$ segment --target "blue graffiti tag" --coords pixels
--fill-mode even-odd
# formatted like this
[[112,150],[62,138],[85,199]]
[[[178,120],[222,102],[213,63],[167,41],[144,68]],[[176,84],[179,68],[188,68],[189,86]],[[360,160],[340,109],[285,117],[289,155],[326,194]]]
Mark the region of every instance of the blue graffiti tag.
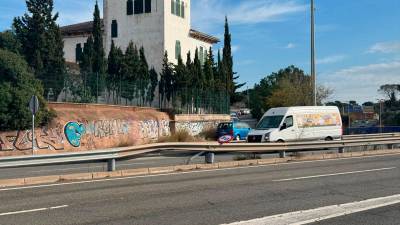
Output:
[[81,143],[81,138],[85,133],[85,126],[82,124],[75,122],[71,122],[67,123],[64,129],[64,131],[66,138],[70,144],[74,147],[80,147]]

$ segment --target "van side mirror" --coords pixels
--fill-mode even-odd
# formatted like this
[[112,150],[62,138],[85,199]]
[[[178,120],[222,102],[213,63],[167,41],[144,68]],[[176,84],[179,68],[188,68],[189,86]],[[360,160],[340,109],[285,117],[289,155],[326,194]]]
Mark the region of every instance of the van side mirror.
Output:
[[287,128],[287,124],[285,123],[283,123],[280,129],[281,130],[283,130]]

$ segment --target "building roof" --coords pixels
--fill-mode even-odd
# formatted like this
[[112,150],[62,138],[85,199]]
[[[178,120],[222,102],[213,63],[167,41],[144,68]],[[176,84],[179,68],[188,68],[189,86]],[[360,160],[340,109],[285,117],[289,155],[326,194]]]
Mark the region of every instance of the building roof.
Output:
[[[93,25],[93,21],[88,21],[86,22],[85,22],[64,26],[60,28],[63,36],[69,36],[84,35],[88,35],[92,33]],[[101,19],[102,27],[104,26],[103,21]]]
[[215,37],[201,32],[193,29],[190,29],[189,34],[189,36],[195,39],[197,39],[208,43],[215,44],[221,41],[219,39]]
[[[60,28],[63,36],[71,36],[84,35],[88,35],[92,33],[93,21],[89,21],[85,22],[64,26]],[[190,29],[189,34],[190,37],[212,44],[218,43],[220,41],[218,38],[193,29]],[[101,19],[103,30],[104,28],[103,19],[102,21]]]

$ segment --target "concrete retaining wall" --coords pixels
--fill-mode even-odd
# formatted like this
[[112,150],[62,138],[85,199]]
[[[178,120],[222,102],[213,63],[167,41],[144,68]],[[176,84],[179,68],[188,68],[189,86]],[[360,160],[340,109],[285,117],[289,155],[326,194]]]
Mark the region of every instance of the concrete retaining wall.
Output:
[[[35,145],[38,149],[34,154],[46,154],[110,148],[137,145],[157,141],[160,137],[164,137],[169,135],[176,130],[185,130],[194,135],[198,135],[202,131],[211,127],[215,127],[218,122],[227,120],[230,116],[216,115],[178,115],[174,118],[177,122],[173,122],[168,114],[149,108],[124,107],[118,106],[56,103],[52,103],[48,106],[57,112],[57,117],[53,122],[46,127],[39,128],[35,130]],[[32,154],[32,137],[31,130],[19,130],[21,131],[4,132],[0,132],[0,156],[11,156]]]
[[229,121],[231,116],[227,115],[176,115],[174,116],[173,127],[173,131],[180,131],[184,130],[188,131],[191,135],[195,136],[198,135],[204,131],[215,128],[217,127],[218,123],[223,122]]

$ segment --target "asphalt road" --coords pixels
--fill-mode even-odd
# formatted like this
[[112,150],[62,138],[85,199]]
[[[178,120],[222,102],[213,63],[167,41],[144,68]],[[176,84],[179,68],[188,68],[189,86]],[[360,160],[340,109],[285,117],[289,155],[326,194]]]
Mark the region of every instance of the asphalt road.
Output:
[[[205,171],[196,171],[185,173],[125,178],[114,178],[106,180],[63,184],[57,184],[0,189],[0,224],[12,225],[17,224],[108,224],[172,224],[176,225],[219,224],[230,223],[298,211],[395,195],[400,194],[400,155],[395,156],[386,156],[298,163]],[[378,212],[384,217],[379,220],[380,225],[393,224],[396,219],[386,217],[394,214],[398,215],[398,204],[385,207],[324,221],[320,224],[327,224],[331,221],[341,224],[377,224],[377,220],[358,220],[357,217]]]

